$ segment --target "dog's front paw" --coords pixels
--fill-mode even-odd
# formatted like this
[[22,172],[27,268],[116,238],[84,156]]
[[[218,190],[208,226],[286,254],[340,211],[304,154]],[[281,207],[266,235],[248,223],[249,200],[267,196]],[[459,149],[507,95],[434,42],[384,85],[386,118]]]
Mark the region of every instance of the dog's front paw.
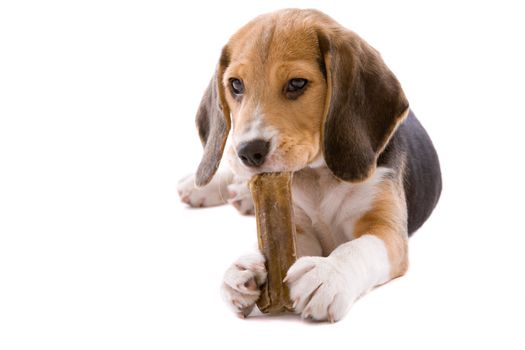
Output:
[[252,197],[247,184],[245,183],[231,183],[228,187],[229,196],[228,203],[232,204],[241,214],[246,215],[254,215],[255,211],[253,202]]
[[302,257],[293,264],[290,268],[285,279],[288,284],[290,291],[290,296],[293,303],[295,312],[300,313],[303,318],[309,318],[320,321],[327,320],[331,322],[335,322],[341,319],[346,313],[349,307],[355,299],[349,282],[331,259],[323,257]]
[[201,188],[195,187],[194,183],[195,179],[195,175],[188,175],[180,180],[177,186],[177,190],[182,202],[187,204],[192,207],[207,207],[220,205],[226,203],[226,197],[223,189],[224,185],[221,186],[221,179],[214,179],[207,185]]
[[240,257],[226,272],[224,276],[224,280],[221,288],[223,297],[227,304],[241,317],[245,317],[253,310],[254,306],[260,295],[260,286],[264,284],[266,280],[267,274],[265,267],[265,260],[262,253],[258,252]]

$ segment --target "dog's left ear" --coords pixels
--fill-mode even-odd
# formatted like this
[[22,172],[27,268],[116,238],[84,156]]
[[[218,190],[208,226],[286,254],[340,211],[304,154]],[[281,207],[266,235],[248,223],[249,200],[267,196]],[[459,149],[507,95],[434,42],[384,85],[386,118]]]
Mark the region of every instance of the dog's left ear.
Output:
[[397,79],[384,63],[378,52],[353,32],[341,28],[336,30],[326,31],[318,30],[318,38],[320,51],[328,86],[323,139],[323,150],[326,163],[335,176],[346,181],[357,182],[365,180],[374,173],[378,157],[399,125],[408,113],[408,102]]
[[196,123],[200,138],[204,148],[202,159],[198,167],[195,178],[195,186],[202,187],[209,183],[218,169],[231,125],[230,111],[224,95],[224,89],[222,83],[224,72],[229,63],[229,56],[227,46],[222,51],[221,57],[215,73],[201,101],[196,117]]

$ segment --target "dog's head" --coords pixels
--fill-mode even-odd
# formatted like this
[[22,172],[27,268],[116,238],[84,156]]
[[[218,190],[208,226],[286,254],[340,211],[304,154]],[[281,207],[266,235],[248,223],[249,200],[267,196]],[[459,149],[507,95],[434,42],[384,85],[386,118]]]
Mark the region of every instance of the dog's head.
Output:
[[314,10],[283,10],[258,17],[239,30],[224,47],[214,76],[204,96],[198,111],[196,122],[204,149],[204,155],[196,175],[196,186],[203,186],[209,182],[218,168],[229,132],[232,125],[232,146],[229,152],[231,165],[235,173],[248,177],[261,172],[296,171],[323,159],[335,176],[346,181],[361,181],[371,176],[375,170],[377,158],[400,123],[408,112],[408,103],[398,81],[382,60],[380,54],[354,33],[346,29],[326,15]]

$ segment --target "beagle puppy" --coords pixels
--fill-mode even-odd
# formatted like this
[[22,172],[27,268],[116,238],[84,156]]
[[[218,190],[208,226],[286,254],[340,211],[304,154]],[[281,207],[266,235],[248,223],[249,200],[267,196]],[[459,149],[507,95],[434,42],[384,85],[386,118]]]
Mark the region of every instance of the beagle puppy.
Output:
[[[294,171],[292,188],[297,237],[298,260],[289,270],[286,277],[295,311],[304,317],[318,320],[339,321],[358,298],[371,289],[404,274],[408,267],[408,237],[427,220],[439,200],[442,185],[438,156],[429,137],[412,112],[399,82],[383,61],[379,53],[355,33],[345,28],[323,13],[313,10],[286,9],[257,17],[239,30],[223,48],[215,73],[198,109],[196,123],[205,153],[195,175],[183,179],[177,187],[182,200],[192,206],[211,206],[231,202],[243,213],[253,213],[253,205],[246,183],[254,174],[265,172]],[[222,291],[226,301],[236,313],[244,317],[252,311],[266,277],[264,257],[257,251],[239,258],[225,273]],[[216,173],[231,130],[227,156],[230,170]]]

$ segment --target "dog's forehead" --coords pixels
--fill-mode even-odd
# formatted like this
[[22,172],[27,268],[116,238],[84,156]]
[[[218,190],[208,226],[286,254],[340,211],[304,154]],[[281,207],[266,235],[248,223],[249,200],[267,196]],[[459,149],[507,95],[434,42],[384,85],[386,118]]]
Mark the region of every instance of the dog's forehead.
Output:
[[317,33],[311,21],[307,21],[302,17],[279,14],[273,14],[259,17],[249,23],[232,36],[228,44],[230,56],[233,61],[246,62],[258,62],[265,63],[272,61],[316,60],[319,55],[319,50],[317,40]]

